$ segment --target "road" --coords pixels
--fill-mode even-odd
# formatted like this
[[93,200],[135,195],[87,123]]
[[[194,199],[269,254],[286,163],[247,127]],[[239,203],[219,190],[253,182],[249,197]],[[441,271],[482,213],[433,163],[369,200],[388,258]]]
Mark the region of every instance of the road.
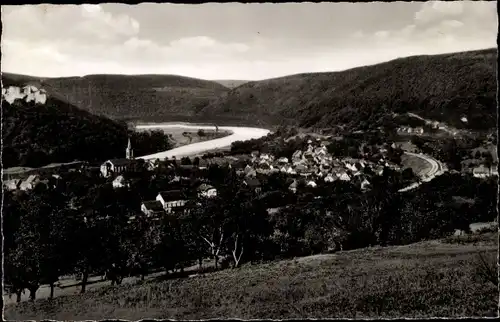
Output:
[[[208,141],[194,143],[169,150],[149,155],[138,157],[138,158],[147,160],[159,158],[160,159],[171,158],[174,156],[178,158],[195,155],[219,148],[224,148],[229,146],[236,141],[244,141],[252,139],[257,139],[267,135],[270,131],[266,129],[246,127],[229,127],[219,127],[219,130],[224,131],[228,131],[232,133],[231,135],[221,138]],[[192,130],[207,129],[214,130],[215,126],[200,126],[184,124],[173,124],[157,123],[159,124],[137,125],[136,129],[143,129],[158,130],[172,128],[180,128]]]

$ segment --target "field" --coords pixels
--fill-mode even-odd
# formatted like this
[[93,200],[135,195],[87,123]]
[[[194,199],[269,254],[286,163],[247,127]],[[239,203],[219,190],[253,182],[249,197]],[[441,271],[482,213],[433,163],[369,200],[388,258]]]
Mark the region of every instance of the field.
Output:
[[426,161],[425,159],[411,155],[405,154],[403,154],[401,158],[403,167],[406,168],[411,168],[416,175],[420,177],[424,174],[429,172],[432,168],[432,164]]
[[196,319],[225,318],[261,319],[270,318],[374,318],[378,317],[397,318],[496,316],[498,305],[498,289],[494,283],[478,277],[478,254],[482,252],[493,268],[497,258],[498,234],[492,231],[484,234],[461,237],[452,237],[438,241],[428,241],[405,246],[381,248],[377,247],[254,265],[248,264],[238,269],[231,269],[195,277],[169,280],[153,280],[115,287],[109,286],[78,296],[70,296],[6,306],[5,319],[49,319],[64,320],[103,319],[107,318],[135,320],[147,318]]
[[[193,143],[202,142],[215,139],[224,137],[233,134],[229,131],[224,131],[220,130],[217,134],[215,130],[203,130],[205,136],[199,136],[197,131],[188,131],[184,128],[173,128],[163,129],[162,131],[170,136],[174,143],[174,148],[186,145]],[[146,130],[137,130],[140,131],[148,131]]]

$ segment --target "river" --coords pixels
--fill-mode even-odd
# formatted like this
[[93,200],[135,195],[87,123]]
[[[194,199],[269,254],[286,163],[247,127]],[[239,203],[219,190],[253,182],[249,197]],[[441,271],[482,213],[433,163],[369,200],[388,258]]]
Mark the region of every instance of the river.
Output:
[[[266,129],[247,127],[221,126],[219,130],[233,133],[228,136],[212,140],[194,143],[169,150],[148,155],[139,157],[138,158],[147,160],[159,158],[160,159],[171,158],[174,156],[177,158],[199,154],[216,149],[229,147],[234,141],[244,141],[252,139],[257,139],[267,135],[271,131]],[[136,125],[136,129],[147,130],[162,130],[172,128],[180,128],[190,130],[197,130],[201,129],[206,130],[215,130],[214,126],[182,124],[162,123],[156,123],[158,124]]]

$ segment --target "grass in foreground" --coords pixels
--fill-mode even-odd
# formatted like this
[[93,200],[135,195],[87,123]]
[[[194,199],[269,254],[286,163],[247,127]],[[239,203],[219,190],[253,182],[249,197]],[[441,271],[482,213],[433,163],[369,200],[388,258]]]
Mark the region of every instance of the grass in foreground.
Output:
[[239,269],[222,271],[199,277],[103,288],[80,296],[71,296],[7,306],[5,312],[6,319],[39,319],[74,320],[111,318],[134,320],[145,318],[198,319],[221,318],[369,318],[497,316],[498,300],[498,289],[490,280],[480,277],[484,270],[477,254],[482,254],[496,273],[497,243],[498,236],[495,232],[486,234],[469,242],[450,239],[443,241],[431,241],[405,246],[382,248],[378,247],[338,253],[334,255],[319,255],[258,265],[246,265]]

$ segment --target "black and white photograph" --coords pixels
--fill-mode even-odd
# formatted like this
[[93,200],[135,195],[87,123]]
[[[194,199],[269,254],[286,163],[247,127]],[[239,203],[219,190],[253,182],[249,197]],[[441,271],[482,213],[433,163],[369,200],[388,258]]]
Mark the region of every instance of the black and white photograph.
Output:
[[1,46],[2,283],[5,320],[127,320],[160,319],[181,320],[494,318],[499,316],[497,97],[497,59],[498,17],[496,1],[426,1],[422,2],[159,3],[13,4],[1,6]]

